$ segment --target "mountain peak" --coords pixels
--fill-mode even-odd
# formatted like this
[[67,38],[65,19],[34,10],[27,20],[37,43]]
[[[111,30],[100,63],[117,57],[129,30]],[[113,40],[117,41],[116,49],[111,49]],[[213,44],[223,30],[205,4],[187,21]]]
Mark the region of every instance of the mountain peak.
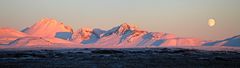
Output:
[[70,26],[65,26],[62,22],[58,22],[57,20],[50,18],[44,18],[42,19],[38,22],[26,30],[25,31],[26,33],[36,36],[42,36],[53,37],[55,36],[57,32],[71,32],[72,34],[73,30]]
[[57,23],[57,20],[50,18],[44,18],[42,19],[38,22],[47,23]]
[[120,29],[127,29],[134,30],[138,27],[136,26],[131,24],[125,23],[124,23],[120,25]]
[[132,31],[137,29],[138,28],[134,25],[129,24],[125,23],[122,24],[118,27],[117,34],[122,34],[126,32],[127,30],[131,30]]
[[86,32],[91,32],[93,29],[85,27],[84,27],[79,30]]
[[83,27],[85,28],[80,28],[80,29],[73,33],[73,41],[78,42],[84,40],[89,39],[92,34],[93,29],[89,28],[87,28]]
[[137,26],[125,23],[122,24],[107,31],[106,32],[103,36],[108,36],[112,34],[123,35],[127,33],[134,33],[136,31],[141,31],[143,30],[139,30],[137,27]]

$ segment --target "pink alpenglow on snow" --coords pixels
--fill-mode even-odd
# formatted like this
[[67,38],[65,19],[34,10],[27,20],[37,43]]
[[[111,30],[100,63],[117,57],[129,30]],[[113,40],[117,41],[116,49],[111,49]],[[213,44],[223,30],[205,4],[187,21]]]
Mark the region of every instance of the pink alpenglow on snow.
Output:
[[12,28],[0,28],[0,44],[9,44],[10,42],[15,40],[19,38],[27,36],[28,35],[24,33],[16,30]]
[[78,30],[74,31],[70,26],[66,26],[62,23],[56,20],[48,18],[46,18],[41,20],[32,26],[25,29],[21,32],[11,28],[1,28],[0,31],[0,44],[3,45],[7,45],[5,46],[0,46],[3,47],[70,47],[91,48],[125,48],[146,47],[183,47],[188,46],[192,47],[205,46],[239,46],[240,42],[239,41],[239,36],[237,36],[223,40],[211,42],[206,42],[206,40],[203,40],[195,38],[189,38],[179,37],[174,34],[161,32],[151,32],[138,28],[137,26],[125,23],[108,30],[104,30],[96,28],[82,28]]
[[15,30],[17,29],[10,28],[4,27],[6,28],[0,28],[0,37],[22,37],[26,36],[26,34],[22,32]]
[[48,18],[44,18],[46,19],[43,19],[38,22],[32,26],[26,29],[24,32],[30,35],[42,37],[55,37],[56,33],[59,32],[71,32],[72,34],[73,30],[70,26],[66,26],[61,22],[59,22],[56,20]]

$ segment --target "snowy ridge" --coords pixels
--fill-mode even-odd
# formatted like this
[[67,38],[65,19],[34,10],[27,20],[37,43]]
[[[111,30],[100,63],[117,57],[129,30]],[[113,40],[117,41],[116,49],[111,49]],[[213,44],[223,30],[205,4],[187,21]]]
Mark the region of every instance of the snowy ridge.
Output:
[[16,30],[12,28],[0,28],[0,44],[9,44],[10,42],[15,40],[19,38],[27,36],[28,35],[24,33]]
[[[167,33],[159,32],[151,32],[145,31],[140,29],[135,26],[124,23],[124,24],[121,25],[113,28],[105,32],[104,35],[97,39],[97,41],[95,40],[94,42],[96,43],[90,43],[85,45],[87,46],[104,47],[125,47],[134,47],[143,46],[150,47],[167,46],[200,46],[202,44],[202,40],[193,38],[180,38],[175,36],[177,35]],[[88,38],[90,38],[89,36]]]
[[45,46],[51,46],[57,44],[73,44],[73,43],[66,40],[64,40],[56,38],[49,38],[35,37],[21,37],[23,38],[19,38],[9,43],[10,46],[15,46],[19,47],[28,46],[35,46],[42,45],[40,46],[38,47]]
[[238,46],[239,48],[240,44],[240,35],[238,35],[236,36],[222,40],[211,42],[209,42],[203,45],[207,46]]
[[22,37],[26,36],[26,34],[22,32],[16,30],[12,28],[0,28],[0,37]]
[[72,27],[66,26],[61,22],[59,22],[56,20],[48,18],[46,18],[41,20],[32,26],[25,29],[21,32],[10,28],[1,28],[0,31],[0,44],[2,45],[17,46],[21,47],[22,46],[32,47],[33,46],[43,46],[50,47],[54,46],[63,47],[67,46],[74,47],[105,48],[124,48],[145,47],[171,47],[194,46],[210,45],[213,46],[239,46],[240,42],[240,35],[230,38],[223,40],[212,42],[207,42],[203,40],[195,38],[188,38],[178,37],[175,35],[170,33],[158,32],[149,32],[138,28],[137,26],[125,23],[124,23],[109,30],[105,30],[94,28],[96,29],[88,28],[80,28],[79,30],[73,31]]

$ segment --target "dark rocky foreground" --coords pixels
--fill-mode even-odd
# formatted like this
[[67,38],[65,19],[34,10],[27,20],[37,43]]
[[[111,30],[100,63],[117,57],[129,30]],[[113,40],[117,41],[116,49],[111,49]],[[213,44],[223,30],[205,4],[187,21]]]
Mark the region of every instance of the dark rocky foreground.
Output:
[[67,68],[120,68],[240,68],[240,52],[230,51],[212,51],[192,50],[188,49],[172,48],[143,48],[115,49],[89,49],[85,48],[87,49],[73,49],[43,50],[13,50],[9,51],[4,50],[0,51],[0,68]]

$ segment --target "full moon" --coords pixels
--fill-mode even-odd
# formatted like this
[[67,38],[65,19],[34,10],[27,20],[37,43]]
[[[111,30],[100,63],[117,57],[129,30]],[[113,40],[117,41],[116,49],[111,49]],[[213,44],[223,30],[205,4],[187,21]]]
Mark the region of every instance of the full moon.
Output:
[[211,27],[215,25],[216,25],[216,23],[215,19],[209,19],[208,21],[208,25]]

